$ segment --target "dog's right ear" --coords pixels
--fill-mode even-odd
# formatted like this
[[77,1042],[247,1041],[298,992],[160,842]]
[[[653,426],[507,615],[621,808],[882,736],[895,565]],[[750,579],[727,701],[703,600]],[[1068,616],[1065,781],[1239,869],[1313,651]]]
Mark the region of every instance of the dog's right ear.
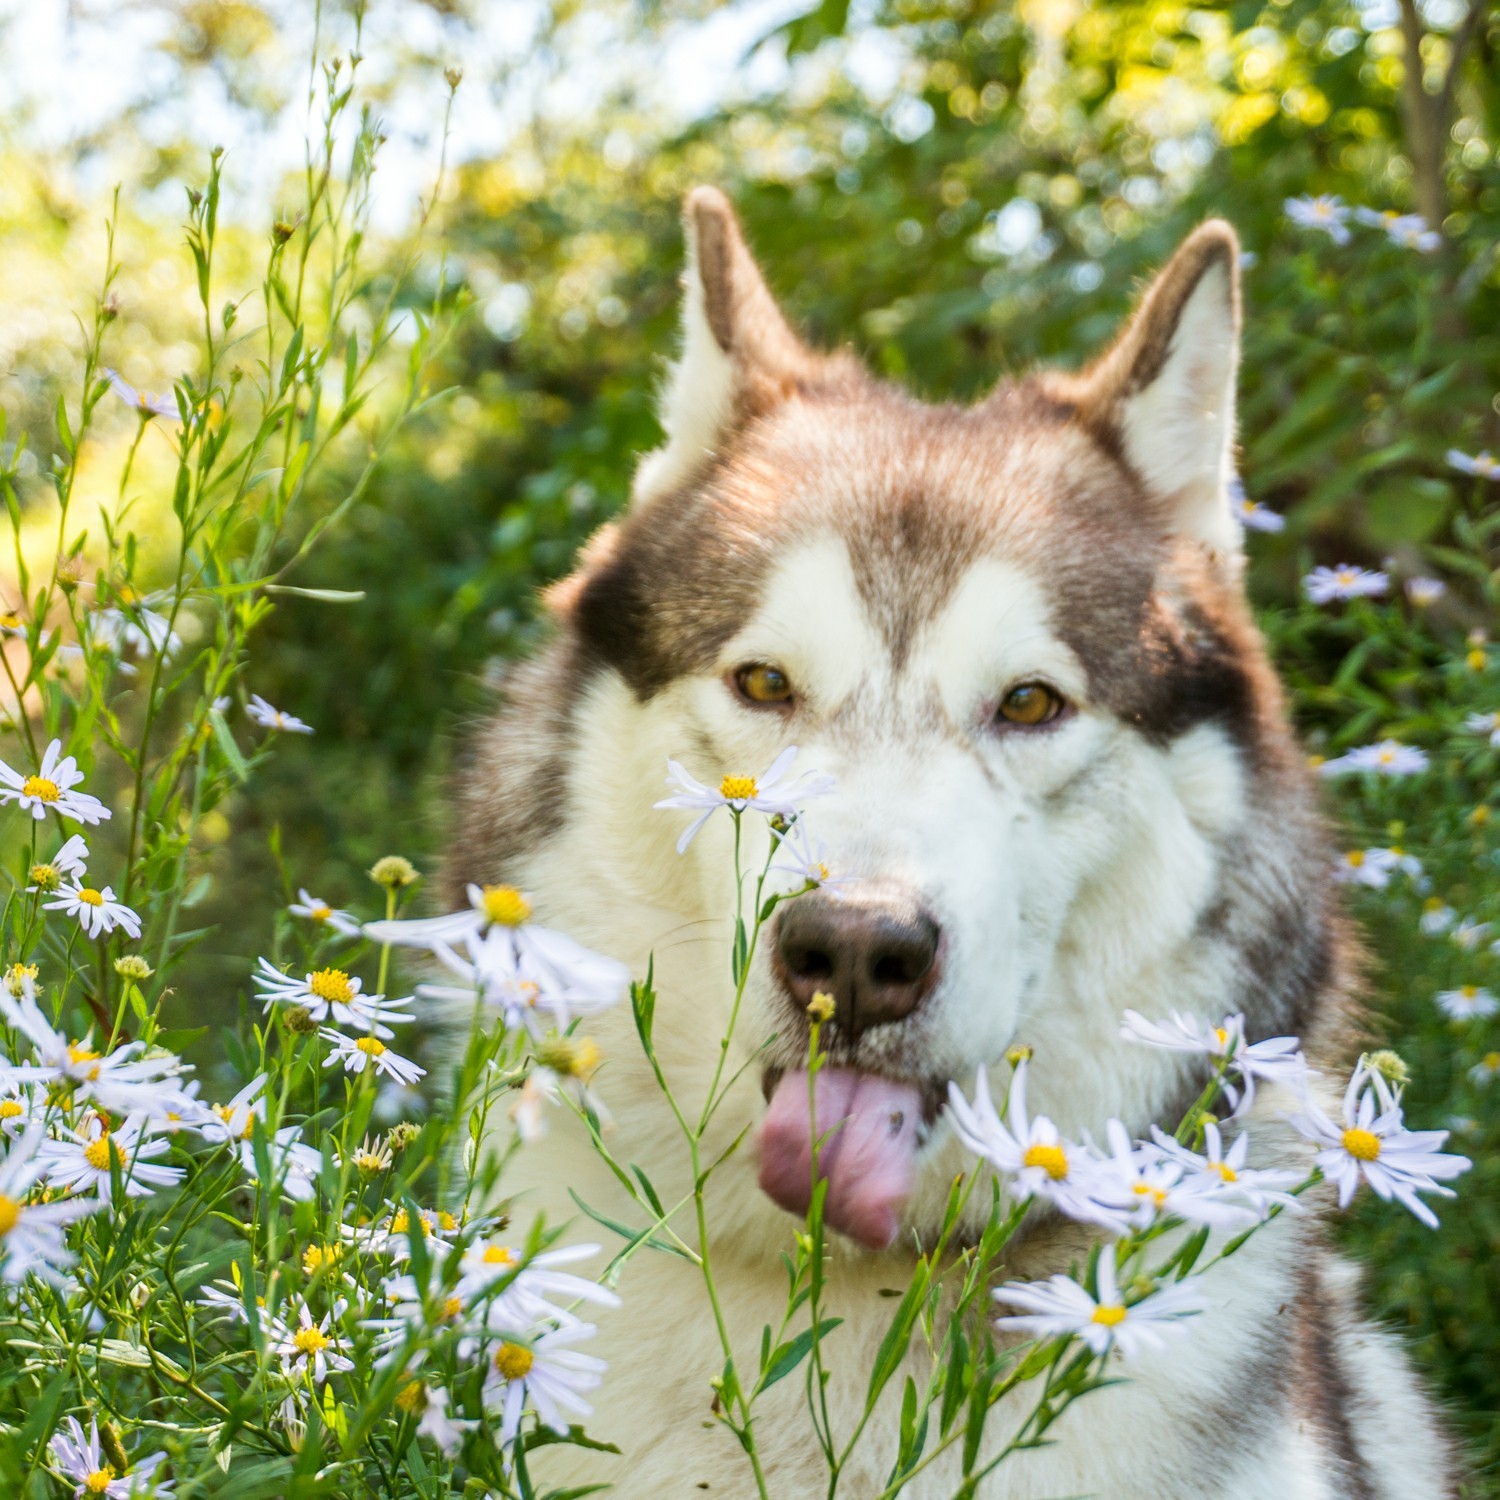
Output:
[[736,426],[770,407],[816,375],[821,358],[807,349],[788,325],[751,254],[729,199],[716,188],[698,187],[687,196],[684,213],[687,259],[684,277],[682,346],[663,393],[660,415],[667,439],[665,445],[642,458],[632,486],[632,501],[639,506],[676,488],[707,462]]

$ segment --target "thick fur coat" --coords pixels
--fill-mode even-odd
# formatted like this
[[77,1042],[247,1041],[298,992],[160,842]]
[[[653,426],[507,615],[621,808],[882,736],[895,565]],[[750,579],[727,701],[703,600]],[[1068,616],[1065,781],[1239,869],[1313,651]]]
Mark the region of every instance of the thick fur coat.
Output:
[[[640,463],[630,511],[591,541],[574,575],[552,592],[553,644],[514,674],[498,717],[474,736],[456,787],[451,883],[509,881],[528,891],[542,921],[657,978],[656,1042],[674,1089],[697,1109],[725,1023],[732,886],[728,818],[715,818],[682,856],[674,846],[689,814],[653,811],[669,755],[706,781],[763,770],[786,743],[838,785],[808,816],[833,865],[918,906],[941,942],[920,1005],[881,1025],[830,1027],[837,1064],[917,1087],[926,1103],[918,1178],[890,1250],[834,1244],[830,1308],[847,1320],[829,1342],[835,1427],[850,1427],[898,1288],[965,1160],[939,1110],[943,1086],[1030,1044],[1032,1105],[1074,1138],[1117,1115],[1133,1133],[1177,1121],[1202,1084],[1194,1060],[1121,1041],[1121,1012],[1244,1014],[1250,1039],[1295,1033],[1331,1074],[1349,1061],[1355,953],[1328,876],[1332,853],[1278,685],[1243,595],[1240,529],[1230,507],[1239,316],[1238,245],[1224,222],[1204,223],[1156,279],[1113,346],[1088,370],[1005,383],[977,406],[925,405],[869,376],[851,356],[808,350],[778,310],[723,196],[702,188],[688,199],[683,347],[664,396],[665,445]],[[1112,1500],[1433,1500],[1456,1493],[1453,1454],[1396,1341],[1360,1315],[1352,1272],[1325,1249],[1320,1206],[1283,1217],[1207,1277],[1212,1306],[1174,1346],[1068,1410],[1045,1448],[1019,1455],[981,1487],[993,1499],[1097,1496]],[[680,1259],[642,1253],[630,1263],[598,1344],[611,1366],[590,1432],[621,1445],[623,1458],[548,1448],[534,1462],[546,1482],[608,1480],[622,1500],[754,1493],[744,1455],[709,1410],[721,1354],[695,1271]],[[754,1137],[710,1188],[714,1265],[735,1341],[748,1360],[785,1301],[783,1254],[796,1222],[760,1190]],[[682,1143],[622,1007],[592,1028],[607,1057],[596,1083],[612,1114],[614,1153],[647,1166],[667,1202],[690,1186]],[[764,1113],[763,1092],[806,1054],[806,1019],[778,969],[774,933],[754,966],[731,1065],[749,1065],[718,1119],[709,1157]],[[576,1216],[568,1191],[624,1219],[629,1205],[572,1120],[557,1117],[547,1145],[518,1153],[507,1180],[519,1215]],[[756,1421],[771,1494],[795,1500],[828,1491],[798,1377],[769,1392]],[[1041,1277],[1077,1261],[1089,1232],[1037,1211],[1008,1254],[1007,1275]],[[895,1409],[878,1415],[839,1493],[878,1495],[896,1448]],[[1289,1100],[1267,1088],[1249,1121],[1259,1165],[1310,1159],[1281,1121]],[[1016,684],[1040,684],[1064,708],[1046,724],[1017,727],[996,713]],[[770,705],[739,690],[746,664],[773,664],[791,691]],[[921,1500],[953,1493],[957,1470],[934,1465],[909,1492]],[[1021,1417],[1003,1403],[991,1416],[997,1443]]]

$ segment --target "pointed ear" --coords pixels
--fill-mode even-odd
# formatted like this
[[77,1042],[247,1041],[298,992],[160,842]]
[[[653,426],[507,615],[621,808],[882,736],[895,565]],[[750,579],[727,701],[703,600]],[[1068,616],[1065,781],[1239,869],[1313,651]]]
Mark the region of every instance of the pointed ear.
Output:
[[730,201],[717,189],[700,186],[687,196],[684,213],[687,261],[684,277],[682,350],[669,375],[659,411],[667,443],[643,459],[634,478],[632,500],[638,505],[677,487],[704,463],[738,424],[815,378],[823,359],[803,346],[785,320],[751,254]]
[[1224,558],[1238,556],[1243,531],[1229,504],[1228,486],[1234,472],[1235,406],[1240,327],[1239,246],[1233,228],[1222,220],[1208,220],[1189,236],[1146,292],[1136,311],[1109,351],[1078,379],[1073,393],[1084,419],[1111,435],[1158,505],[1171,533],[1190,536]]

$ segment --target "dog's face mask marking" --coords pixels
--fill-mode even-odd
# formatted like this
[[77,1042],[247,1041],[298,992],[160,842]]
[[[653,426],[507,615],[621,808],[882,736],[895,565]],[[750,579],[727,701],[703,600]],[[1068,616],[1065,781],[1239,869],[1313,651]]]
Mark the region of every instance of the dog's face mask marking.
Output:
[[[1212,901],[1225,842],[1241,822],[1246,764],[1260,754],[1258,656],[1239,596],[1238,528],[1227,503],[1238,310],[1233,237],[1225,226],[1204,226],[1158,279],[1116,345],[1089,371],[1004,387],[978,408],[925,407],[868,379],[849,359],[806,351],[778,312],[722,199],[699,192],[690,202],[685,351],[666,398],[667,445],[641,465],[633,512],[589,560],[567,598],[585,654],[628,685],[631,740],[675,754],[705,780],[763,770],[788,743],[800,746],[799,766],[835,773],[837,790],[808,806],[805,827],[843,883],[782,906],[755,959],[748,1045],[761,1048],[770,1108],[762,1139],[765,1187],[794,1209],[807,1196],[811,1145],[806,1079],[807,1005],[818,992],[833,996],[826,1108],[850,1122],[828,1160],[830,1222],[872,1245],[889,1242],[950,1078],[966,1081],[1019,1038],[1041,1047],[1062,1028],[1099,1030],[1100,990],[1125,985],[1186,941]],[[706,918],[723,907],[725,839],[701,838],[670,898]]]

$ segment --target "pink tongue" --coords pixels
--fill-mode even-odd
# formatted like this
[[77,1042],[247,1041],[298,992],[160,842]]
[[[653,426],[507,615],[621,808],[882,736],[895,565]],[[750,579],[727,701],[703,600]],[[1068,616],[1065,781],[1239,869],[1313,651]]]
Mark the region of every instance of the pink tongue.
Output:
[[[826,1223],[872,1249],[886,1249],[896,1237],[900,1211],[912,1191],[921,1100],[914,1086],[845,1068],[821,1069],[814,1082],[819,1174],[829,1182],[824,1211]],[[814,1124],[809,1114],[808,1079],[805,1069],[786,1072],[777,1085],[761,1129],[760,1187],[779,1205],[798,1215],[805,1213],[811,1197]]]

